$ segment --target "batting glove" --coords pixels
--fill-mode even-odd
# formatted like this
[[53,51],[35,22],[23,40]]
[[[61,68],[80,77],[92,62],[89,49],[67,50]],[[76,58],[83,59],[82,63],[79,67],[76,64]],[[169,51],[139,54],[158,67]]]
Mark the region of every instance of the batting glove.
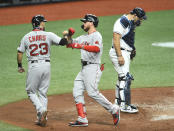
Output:
[[69,30],[68,31],[70,36],[74,35],[75,31],[73,28],[69,28]]

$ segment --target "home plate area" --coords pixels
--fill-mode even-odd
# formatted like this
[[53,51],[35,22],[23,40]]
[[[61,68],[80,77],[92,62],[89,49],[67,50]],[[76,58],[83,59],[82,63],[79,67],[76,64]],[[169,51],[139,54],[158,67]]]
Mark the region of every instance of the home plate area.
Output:
[[[130,131],[130,129],[136,131],[172,131],[174,128],[174,87],[157,87],[153,88],[140,88],[132,89],[132,103],[139,107],[139,112],[135,114],[121,113],[121,119],[117,127],[114,126],[111,114],[109,113],[102,107],[92,99],[85,94],[85,98],[87,111],[87,115],[89,122],[89,127],[72,127],[68,126],[68,123],[77,119],[77,112],[75,106],[74,100],[72,94],[53,95],[48,97],[48,122],[46,127],[40,127],[34,124],[36,117],[36,113],[32,104],[28,99],[21,101],[13,103],[8,104],[0,108],[1,112],[0,113],[0,120],[17,126],[34,130],[39,131],[58,131],[56,130],[65,131],[109,131]],[[100,92],[107,97],[111,102],[114,102],[114,90],[105,90]]]

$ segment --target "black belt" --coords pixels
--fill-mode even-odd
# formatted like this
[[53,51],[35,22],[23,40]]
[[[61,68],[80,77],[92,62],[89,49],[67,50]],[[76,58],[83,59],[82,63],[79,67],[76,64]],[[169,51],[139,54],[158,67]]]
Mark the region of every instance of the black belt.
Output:
[[[125,49],[121,47],[120,49],[123,50],[130,52],[132,51]],[[112,48],[114,48],[113,45]]]
[[[31,63],[38,63],[38,60],[32,60]],[[45,62],[50,62],[50,60],[45,60]]]
[[82,67],[83,66],[85,66],[91,64],[96,64],[98,63],[94,63],[86,61],[81,60]]

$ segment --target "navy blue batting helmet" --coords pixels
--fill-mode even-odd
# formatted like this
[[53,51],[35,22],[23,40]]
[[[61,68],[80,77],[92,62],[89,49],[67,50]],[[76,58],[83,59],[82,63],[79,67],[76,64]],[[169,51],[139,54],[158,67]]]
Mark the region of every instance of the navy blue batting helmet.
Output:
[[97,27],[99,22],[99,21],[98,17],[92,14],[86,14],[83,19],[79,19],[83,22],[93,22],[94,26]]
[[140,18],[141,19],[142,19],[146,20],[147,18],[145,11],[141,8],[137,7],[133,9],[130,13],[132,14],[136,14],[136,16]]
[[47,21],[44,17],[43,15],[37,15],[33,17],[31,22],[33,26],[33,28],[39,27],[41,22],[47,22]]

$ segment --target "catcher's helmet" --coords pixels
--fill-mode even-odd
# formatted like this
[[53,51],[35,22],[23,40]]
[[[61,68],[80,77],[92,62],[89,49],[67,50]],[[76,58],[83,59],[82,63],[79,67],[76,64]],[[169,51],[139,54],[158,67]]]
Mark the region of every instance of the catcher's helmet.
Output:
[[130,13],[133,14],[135,14],[138,15],[136,16],[145,20],[147,19],[147,17],[145,11],[141,8],[137,7],[133,9]]
[[98,17],[92,14],[86,14],[83,19],[79,19],[83,22],[93,22],[94,26],[97,27],[98,25],[99,20]]
[[33,28],[39,27],[41,22],[47,22],[47,21],[44,17],[43,15],[37,15],[33,17],[31,23],[32,21]]

